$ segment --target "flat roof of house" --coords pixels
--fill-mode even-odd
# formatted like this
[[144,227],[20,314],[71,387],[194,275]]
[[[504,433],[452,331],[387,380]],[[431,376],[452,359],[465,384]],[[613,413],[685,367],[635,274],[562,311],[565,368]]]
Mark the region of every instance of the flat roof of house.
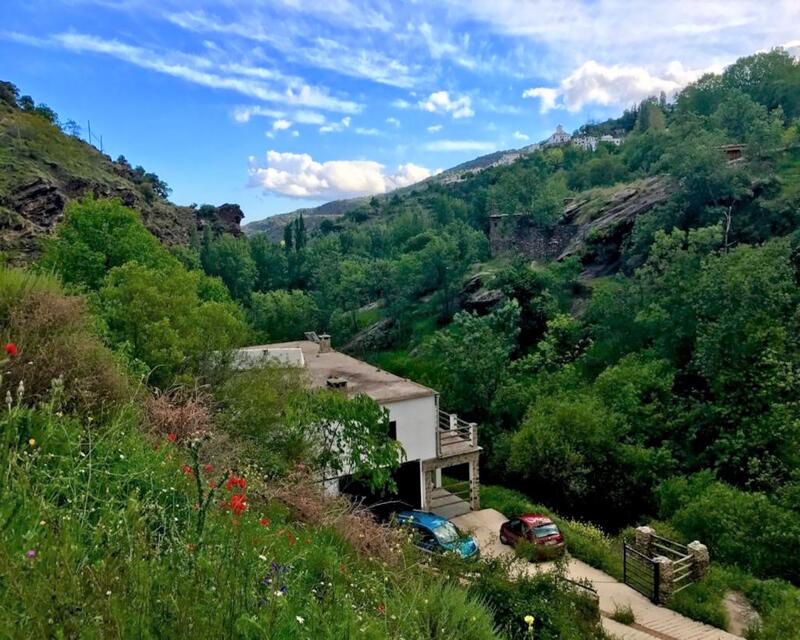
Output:
[[333,378],[344,378],[347,382],[346,391],[348,395],[366,394],[380,404],[386,404],[406,400],[436,395],[435,390],[375,367],[370,364],[334,350],[319,354],[319,344],[312,341],[295,341],[247,347],[239,351],[262,351],[272,349],[301,349],[306,369],[310,372],[313,388],[327,388],[327,380]]

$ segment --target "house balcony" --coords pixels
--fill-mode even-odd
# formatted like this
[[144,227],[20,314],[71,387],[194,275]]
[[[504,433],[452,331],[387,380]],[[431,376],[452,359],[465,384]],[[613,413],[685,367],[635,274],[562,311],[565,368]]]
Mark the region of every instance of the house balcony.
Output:
[[477,425],[463,420],[454,415],[440,411],[436,433],[436,457],[422,461],[422,470],[425,480],[425,493],[424,508],[449,518],[480,508],[479,486],[479,458],[481,449],[477,441]]
[[477,425],[463,420],[454,414],[450,414],[439,410],[438,426],[436,436],[436,449],[438,458],[445,458],[478,452],[480,448],[477,441]]

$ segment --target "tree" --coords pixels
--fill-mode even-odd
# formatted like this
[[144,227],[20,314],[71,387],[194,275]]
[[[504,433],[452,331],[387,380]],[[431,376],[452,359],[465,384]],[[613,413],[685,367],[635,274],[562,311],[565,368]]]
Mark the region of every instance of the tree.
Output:
[[119,200],[97,200],[89,196],[83,200],[70,202],[66,207],[64,219],[57,229],[56,235],[47,246],[43,258],[43,263],[59,272],[64,282],[96,289],[100,286],[104,277],[111,269],[131,261],[136,261],[142,265],[154,268],[162,268],[175,265],[176,261],[150,232],[145,228],[136,212],[123,206]]
[[43,118],[49,122],[56,125],[58,124],[58,116],[55,111],[45,104],[40,103],[33,109],[33,113]]
[[284,226],[283,239],[283,243],[284,249],[287,254],[291,252],[294,248],[293,235],[294,228],[292,222]]
[[516,301],[509,301],[493,313],[483,317],[464,312],[457,313],[448,327],[432,335],[423,346],[423,351],[433,365],[429,380],[442,394],[443,404],[455,411],[477,416],[485,416],[496,391],[506,376],[510,358],[517,345],[520,310]]
[[778,48],[766,53],[760,53],[739,59],[724,71],[720,80],[723,86],[746,93],[756,102],[763,105],[769,112],[780,107],[787,123],[800,115],[800,63],[785,50]]
[[389,437],[389,412],[363,393],[350,398],[338,392],[322,390],[309,393],[304,403],[294,409],[289,422],[302,425],[313,454],[311,461],[313,467],[322,471],[325,477],[348,474],[364,482],[374,491],[394,486],[392,474],[405,459],[405,453],[399,443]]
[[262,334],[266,342],[277,342],[300,339],[304,331],[312,331],[317,329],[319,320],[319,310],[313,298],[307,292],[296,290],[291,291],[279,290],[263,293],[253,293],[251,303],[251,315],[254,328]]
[[250,252],[250,248],[245,238],[237,238],[228,234],[224,234],[216,238],[210,238],[208,244],[204,244],[201,250],[201,261],[206,274],[218,276],[223,280],[235,299],[245,302],[249,301],[250,296],[254,288],[256,277],[256,266]]
[[77,138],[80,137],[82,129],[74,120],[68,119],[64,124],[63,122],[62,128],[67,134]]
[[5,104],[14,108],[18,108],[19,90],[12,82],[0,81],[0,103]]
[[240,345],[247,335],[247,327],[237,306],[230,302],[202,301],[197,293],[204,276],[197,272],[187,272],[179,266],[163,269],[153,269],[132,261],[111,269],[98,295],[100,313],[108,328],[109,336],[114,344],[148,366],[151,371],[150,382],[168,386],[179,374],[199,371],[213,360],[217,352],[227,350]]
[[286,287],[288,283],[288,265],[286,256],[278,244],[273,242],[263,233],[249,239],[250,252],[256,269],[255,290],[265,292]]
[[305,248],[307,239],[304,220],[301,213],[294,222],[294,231],[293,235],[294,241],[294,249],[299,252]]
[[21,95],[18,100],[18,104],[20,109],[27,112],[32,112],[35,108],[35,104],[31,96],[27,95]]

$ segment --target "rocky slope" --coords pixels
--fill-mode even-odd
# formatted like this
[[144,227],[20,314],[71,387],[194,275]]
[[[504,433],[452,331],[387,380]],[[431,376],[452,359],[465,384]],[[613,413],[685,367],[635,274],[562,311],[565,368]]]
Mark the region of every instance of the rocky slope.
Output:
[[126,205],[140,212],[148,229],[167,244],[186,243],[194,230],[202,230],[207,224],[216,232],[241,233],[239,225],[243,215],[238,205],[195,208],[175,205],[157,195],[150,184],[142,179],[127,162],[116,162],[79,138],[64,134],[59,128],[40,117],[0,103],[0,250],[14,262],[23,263],[35,258],[41,247],[41,240],[49,234],[63,217],[64,208],[69,201],[90,194],[99,197],[118,197]]

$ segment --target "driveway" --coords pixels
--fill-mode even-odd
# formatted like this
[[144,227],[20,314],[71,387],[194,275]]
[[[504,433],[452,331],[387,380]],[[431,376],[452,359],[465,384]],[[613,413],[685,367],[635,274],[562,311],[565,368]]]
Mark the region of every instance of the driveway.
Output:
[[[576,559],[569,558],[567,564],[567,577],[573,580],[590,579],[598,593],[603,626],[608,634],[620,640],[743,640],[741,637],[688,618],[669,609],[654,604],[641,594],[607,574]],[[501,525],[507,518],[495,509],[482,509],[451,519],[461,530],[472,532],[478,540],[482,554],[491,557],[514,557],[513,549],[499,542],[498,532]],[[609,618],[617,606],[631,606],[635,616],[635,623],[629,626],[617,623]],[[554,566],[554,562],[531,563],[520,560],[515,565],[520,573],[532,573],[551,570]]]

